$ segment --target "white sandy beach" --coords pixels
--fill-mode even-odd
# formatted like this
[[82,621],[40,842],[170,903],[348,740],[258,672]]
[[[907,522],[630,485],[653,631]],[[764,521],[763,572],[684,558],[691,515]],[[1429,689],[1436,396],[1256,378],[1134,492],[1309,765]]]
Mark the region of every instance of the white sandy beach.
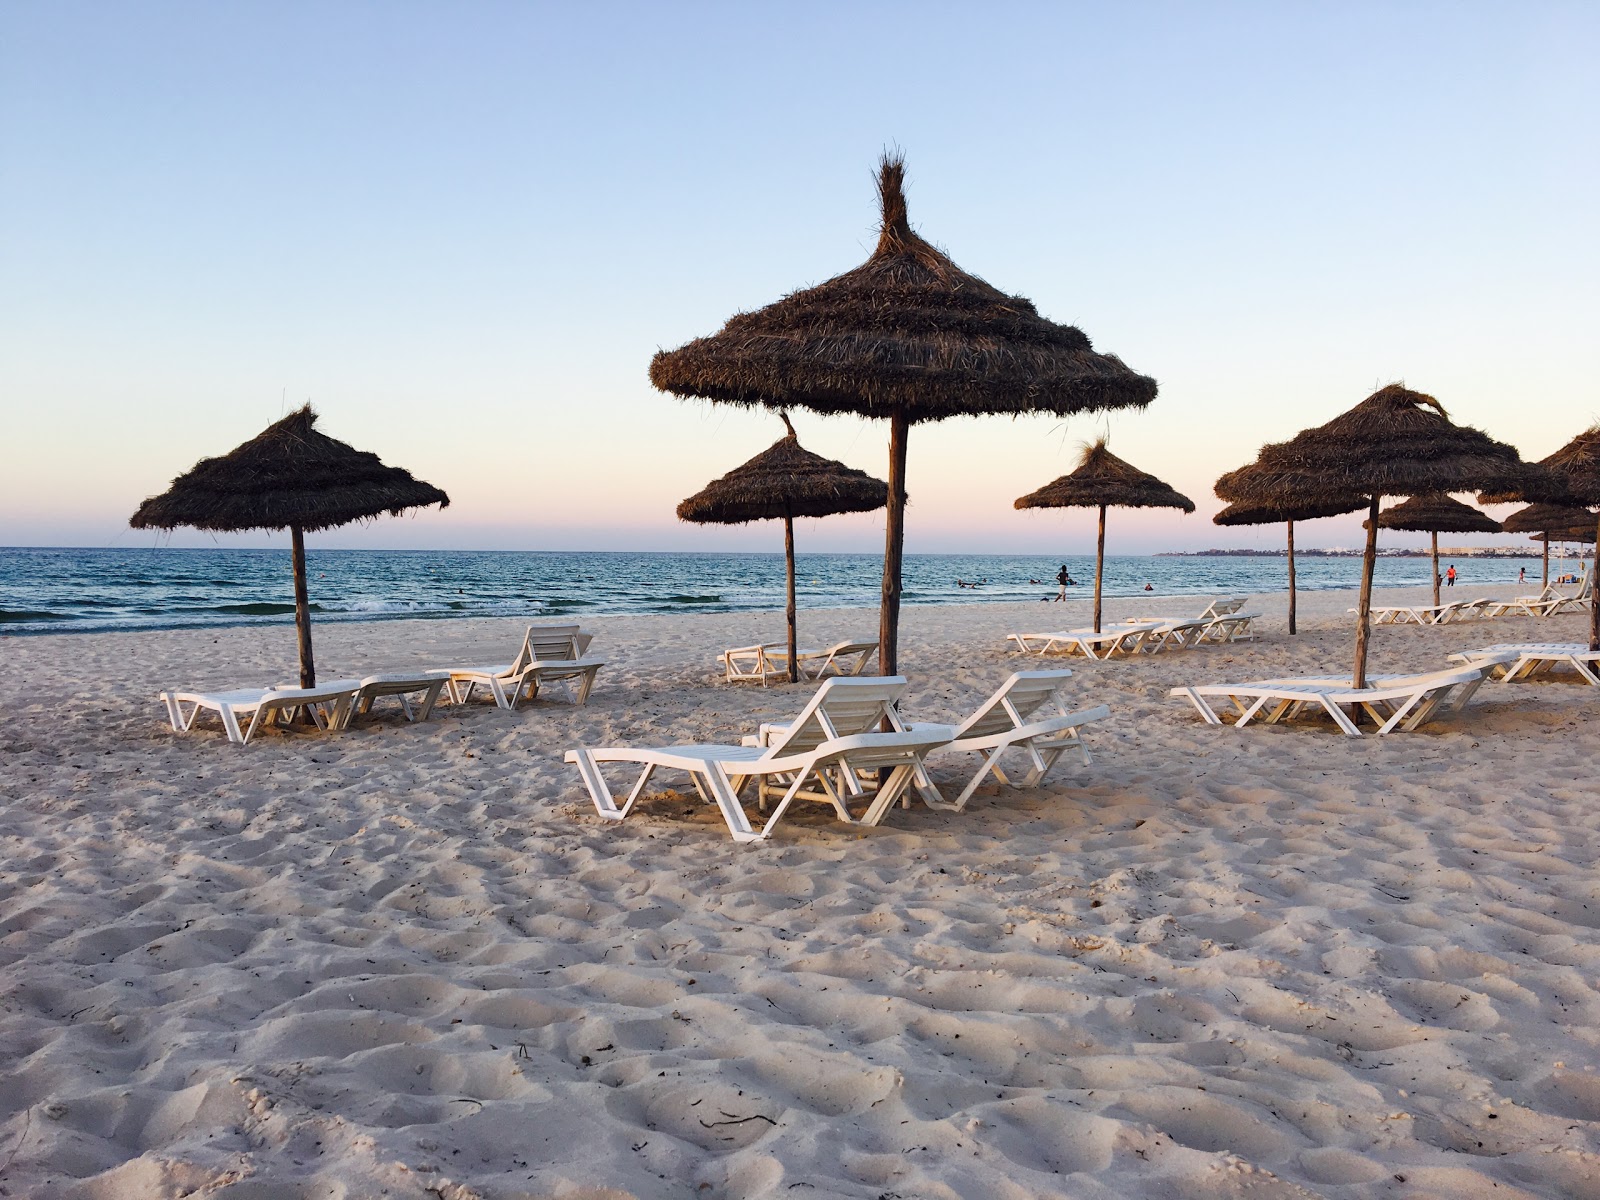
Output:
[[[876,830],[843,826],[820,804],[794,810],[767,843],[740,847],[693,793],[654,797],[620,826],[600,821],[561,752],[574,745],[724,740],[799,709],[812,687],[730,688],[714,672],[719,648],[782,637],[780,615],[605,617],[586,622],[609,665],[584,709],[554,690],[516,714],[477,703],[414,727],[392,718],[339,735],[271,732],[242,748],[216,729],[175,736],[154,697],[158,689],[272,683],[294,676],[292,627],[15,638],[0,641],[0,1195],[118,1200],[197,1195],[236,1198],[861,1198],[1600,1197],[1600,801],[1592,737],[1600,691],[1568,682],[1485,686],[1465,712],[1410,735],[1346,740],[1327,722],[1241,730],[1209,728],[1167,690],[1174,684],[1349,671],[1353,591],[1301,596],[1301,637],[1285,636],[1282,596],[1257,598],[1259,642],[1074,667],[1073,702],[1114,710],[1088,734],[1094,765],[1064,760],[1038,792],[984,789],[962,815],[898,808]],[[1084,624],[1087,599],[1067,603],[906,608],[902,655],[911,719],[956,720],[1027,660],[1006,651],[1006,631]],[[315,632],[322,675],[509,658],[525,623],[507,619],[323,625]],[[1449,652],[1494,642],[1580,639],[1587,615],[1374,630],[1372,671],[1438,670]],[[807,644],[875,631],[875,611],[801,613]],[[1106,617],[1197,609],[1189,600],[1109,600]]]

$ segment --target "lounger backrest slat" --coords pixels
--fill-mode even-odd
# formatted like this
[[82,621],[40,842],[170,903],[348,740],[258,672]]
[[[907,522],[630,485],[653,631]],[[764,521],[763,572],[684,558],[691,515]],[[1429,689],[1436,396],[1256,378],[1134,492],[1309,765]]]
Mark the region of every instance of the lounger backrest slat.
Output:
[[581,657],[578,645],[579,626],[575,625],[562,626],[529,626],[524,643],[529,655],[529,662],[548,661],[569,661]]
[[[1052,699],[1071,672],[1015,672],[984,705],[959,727],[956,736],[960,738],[986,737],[1015,728]],[[1007,709],[1008,702],[1015,715]]]
[[799,716],[769,748],[769,755],[775,757],[812,750],[826,741],[875,731],[904,691],[907,681],[902,677],[867,678],[833,677],[824,682]]

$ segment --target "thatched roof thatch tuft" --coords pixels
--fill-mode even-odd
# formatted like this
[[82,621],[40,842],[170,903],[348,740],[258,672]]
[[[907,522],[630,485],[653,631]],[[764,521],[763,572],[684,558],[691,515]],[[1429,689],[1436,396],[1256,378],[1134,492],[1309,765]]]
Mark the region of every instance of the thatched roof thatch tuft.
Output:
[[1558,451],[1539,461],[1539,465],[1553,476],[1558,486],[1554,494],[1535,494],[1524,489],[1508,488],[1487,489],[1478,497],[1480,504],[1545,500],[1558,504],[1587,507],[1600,506],[1600,424],[1580,434]]
[[1229,505],[1213,516],[1213,523],[1222,526],[1242,526],[1299,522],[1341,515],[1352,512],[1367,505],[1365,499],[1355,498],[1341,501],[1329,500],[1321,503],[1302,505],[1272,505],[1237,503]]
[[703,523],[734,524],[788,517],[820,517],[843,513],[872,511],[886,506],[888,491],[887,484],[844,464],[802,449],[792,428],[783,439],[679,504],[676,513],[681,520]]
[[445,492],[417,479],[404,469],[385,466],[374,453],[359,451],[314,429],[316,415],[308,403],[225,456],[203,459],[162,494],[144,501],[130,520],[132,527],[170,529],[182,526],[218,531],[297,527],[310,532],[431,504],[449,505]]
[[1560,533],[1574,529],[1587,528],[1591,537],[1596,530],[1596,518],[1594,513],[1583,507],[1546,504],[1533,504],[1513,512],[1500,523],[1500,529],[1505,532]]
[[1078,468],[1014,502],[1016,509],[1076,507],[1168,507],[1191,513],[1196,510],[1194,503],[1162,481],[1132,466],[1110,452],[1103,438],[1084,447]]
[[1097,353],[1081,330],[1042,318],[1030,300],[1006,294],[965,270],[911,229],[907,215],[902,157],[885,155],[877,178],[882,220],[877,246],[865,264],[758,310],[733,316],[720,332],[654,356],[649,375],[655,387],[678,395],[738,404],[801,407],[818,412],[887,417],[897,413],[916,423],[963,415],[1045,413],[1060,415],[1146,405],[1157,393],[1156,381],[1133,371],[1114,356]]
[[1482,512],[1443,494],[1434,493],[1414,496],[1381,512],[1378,519],[1379,527],[1385,529],[1439,533],[1502,533],[1500,524]]
[[1224,501],[1253,503],[1312,502],[1356,496],[1399,496],[1508,487],[1547,492],[1556,485],[1542,469],[1522,462],[1515,449],[1473,428],[1452,424],[1442,406],[1433,398],[1392,383],[1334,420],[1263,449],[1255,462],[1219,478],[1215,491]]

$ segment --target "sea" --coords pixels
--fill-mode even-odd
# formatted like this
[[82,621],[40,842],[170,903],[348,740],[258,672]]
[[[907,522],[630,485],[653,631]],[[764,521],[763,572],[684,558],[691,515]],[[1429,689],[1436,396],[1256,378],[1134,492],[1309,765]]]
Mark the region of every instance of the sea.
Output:
[[[309,549],[307,555],[311,607],[317,622],[455,618],[506,615],[578,619],[591,614],[713,612],[783,609],[784,565],[782,554],[349,550]],[[293,594],[288,549],[158,548],[0,548],[0,636],[287,623],[293,621]],[[1077,582],[1076,596],[1092,592],[1093,557],[909,554],[903,560],[903,604],[912,605],[1038,600],[1055,594],[1054,576],[1064,560]],[[1113,597],[1153,592],[1164,595],[1263,594],[1286,591],[1286,565],[1280,556],[1108,556],[1105,567],[1104,594]],[[876,607],[881,587],[881,556],[866,554],[801,554],[797,560],[798,604],[804,608]],[[1360,559],[1351,557],[1302,557],[1297,560],[1297,584],[1305,592],[1358,587]],[[1462,582],[1472,588],[1515,583],[1520,566],[1538,579],[1538,558],[1454,559]],[[1379,557],[1377,586],[1427,585],[1428,558]]]

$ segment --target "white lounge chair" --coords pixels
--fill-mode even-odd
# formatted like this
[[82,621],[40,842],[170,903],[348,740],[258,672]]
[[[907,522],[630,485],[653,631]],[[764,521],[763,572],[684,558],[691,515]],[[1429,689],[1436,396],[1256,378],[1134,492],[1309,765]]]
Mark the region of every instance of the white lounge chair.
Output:
[[[879,649],[878,641],[843,641],[819,651],[801,651],[797,653],[797,667],[802,675],[815,680],[831,675],[848,676],[860,676]],[[779,649],[779,662],[787,664],[787,647],[782,645]]]
[[[1056,698],[1072,671],[1064,670],[1014,672],[993,695],[954,729],[916,722],[908,727],[913,731],[946,729],[951,740],[938,751],[974,753],[981,759],[977,770],[954,801],[945,801],[924,768],[918,780],[920,794],[930,808],[960,812],[990,773],[1002,784],[1025,789],[1037,787],[1064,751],[1076,748],[1086,766],[1093,760],[1081,736],[1082,727],[1109,716],[1109,707],[1102,705],[1068,714],[1064,708],[1056,715],[1039,718],[1038,712]],[[1013,783],[1003,771],[998,760],[1002,754],[1013,747],[1027,753],[1032,768]]]
[[[1412,605],[1376,606],[1370,609],[1373,625],[1401,625],[1413,623],[1420,625],[1448,624],[1464,605],[1453,602],[1439,605]],[[1358,613],[1359,609],[1353,608],[1346,610],[1352,614]]]
[[1092,659],[1102,660],[1118,654],[1136,654],[1147,635],[1163,624],[1155,619],[1109,625],[1099,632],[1087,629],[1042,633],[1014,633],[1007,636],[1024,653],[1072,655],[1079,652]]
[[761,644],[751,646],[732,648],[719,655],[718,661],[724,668],[725,680],[730,682],[759,681],[764,687],[769,679],[787,679],[787,662],[775,656],[786,649],[783,644]]
[[[829,675],[860,676],[878,649],[877,641],[844,641],[822,650],[798,651],[796,657],[797,673],[803,678],[818,679]],[[770,643],[727,650],[717,659],[724,667],[726,681],[758,681],[764,685],[771,679],[786,679],[788,674],[787,643]]]
[[[842,821],[875,826],[912,783],[926,755],[948,738],[948,730],[875,732],[886,719],[894,723],[894,705],[907,684],[902,676],[864,679],[831,678],[823,683],[801,714],[766,746],[703,744],[655,748],[616,747],[570,750],[564,758],[576,766],[600,816],[621,822],[638,802],[655,771],[663,768],[688,772],[701,798],[717,806],[736,842],[765,840],[795,798],[829,802]],[[623,804],[618,807],[600,769],[601,763],[633,763],[643,768]],[[738,795],[753,780],[759,804],[776,794],[780,801],[759,829],[753,827]],[[864,775],[885,769],[890,772],[860,817],[852,817],[847,802],[864,793],[859,782]]]
[[1516,643],[1496,645],[1450,655],[1450,660],[1487,668],[1504,683],[1520,680],[1530,680],[1550,673],[1559,666],[1569,666],[1590,685],[1600,686],[1600,652],[1589,650],[1586,643]]
[[[375,674],[361,678],[330,681],[324,686],[348,688],[353,696],[342,721],[336,728],[349,728],[358,717],[369,715],[377,699],[388,697],[396,698],[407,721],[427,721],[441,693],[449,681],[446,675],[436,672],[419,674]],[[285,686],[273,690],[287,690]]]
[[[178,733],[190,731],[200,711],[212,711],[218,714],[229,741],[238,744],[247,744],[260,729],[275,721],[288,723],[303,709],[308,710],[319,728],[338,730],[346,723],[356,689],[352,681],[334,681],[314,688],[256,688],[217,692],[163,691],[159,695],[167,710],[171,727]],[[241,729],[240,720],[247,716],[249,724]]]
[[467,703],[478,686],[488,687],[498,707],[515,710],[523,699],[533,699],[544,682],[577,679],[575,702],[581,705],[586,703],[598,671],[607,664],[603,659],[585,657],[584,652],[593,637],[573,626],[529,626],[516,658],[509,664],[442,668],[435,673],[448,677],[447,688],[452,704]]
[[1361,732],[1343,709],[1347,707],[1365,711],[1379,726],[1377,734],[1386,734],[1398,728],[1411,732],[1430,719],[1442,706],[1454,710],[1465,704],[1480,684],[1488,668],[1465,667],[1422,675],[1370,677],[1366,689],[1353,689],[1347,680],[1323,679],[1278,679],[1239,684],[1172,688],[1170,696],[1189,700],[1209,725],[1225,723],[1208,701],[1220,699],[1232,705],[1239,714],[1234,724],[1239,728],[1257,719],[1269,724],[1292,718],[1311,708],[1327,712],[1346,736],[1361,737]]
[[1578,586],[1575,592],[1566,592],[1553,584],[1547,584],[1537,595],[1517,597],[1507,601],[1493,601],[1485,602],[1493,607],[1492,616],[1515,614],[1543,617],[1584,610],[1593,602],[1593,584],[1592,575],[1586,564]]

